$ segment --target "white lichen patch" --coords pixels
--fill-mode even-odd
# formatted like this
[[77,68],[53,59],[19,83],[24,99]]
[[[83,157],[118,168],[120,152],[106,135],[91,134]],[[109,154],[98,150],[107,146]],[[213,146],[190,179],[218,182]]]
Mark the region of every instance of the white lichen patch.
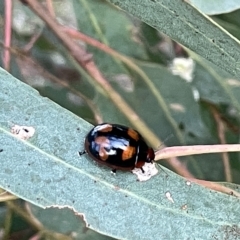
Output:
[[185,204],[181,206],[182,211],[183,210],[187,210],[188,208],[187,204]]
[[134,168],[132,171],[133,174],[137,175],[137,179],[140,181],[146,181],[150,179],[152,177],[158,173],[158,169],[156,167],[155,163],[145,163],[143,167],[142,166],[143,170],[143,171],[139,168]]
[[23,126],[15,125],[11,128],[11,133],[18,138],[24,140],[26,140],[30,138],[34,135],[35,131],[35,128],[27,126]]
[[200,94],[198,90],[194,87],[192,87],[192,91],[193,95],[195,101],[198,102],[200,99]]
[[113,82],[114,81],[115,82],[123,89],[127,92],[133,92],[134,90],[134,85],[132,79],[126,74],[119,74],[112,77]]
[[191,182],[190,181],[186,181],[186,185],[189,186],[191,185]]
[[182,113],[186,112],[186,108],[181,104],[177,103],[171,103],[170,106],[171,109],[177,112],[181,112]]
[[236,79],[227,79],[227,84],[233,87],[240,87],[240,81]]
[[195,62],[190,58],[176,58],[174,59],[173,59],[172,63],[169,67],[169,68],[173,75],[177,75],[179,76],[188,82],[191,82],[193,79],[193,74],[195,67]]
[[174,203],[174,201],[172,197],[170,192],[166,192],[165,195],[168,200],[173,203]]

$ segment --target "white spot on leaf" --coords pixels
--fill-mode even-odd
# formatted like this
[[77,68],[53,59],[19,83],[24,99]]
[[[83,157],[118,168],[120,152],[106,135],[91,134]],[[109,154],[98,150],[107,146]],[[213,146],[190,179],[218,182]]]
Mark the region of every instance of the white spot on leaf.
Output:
[[186,181],[186,185],[189,186],[191,185],[191,182],[190,181]]
[[11,129],[11,133],[17,137],[18,138],[24,140],[26,140],[30,138],[34,135],[35,131],[35,128],[31,127],[25,126],[14,125]]
[[230,86],[236,87],[240,87],[240,81],[235,79],[228,79],[227,82]]
[[170,192],[166,192],[165,195],[167,199],[173,203],[174,203],[174,201],[172,197]]
[[145,163],[143,167],[142,167],[144,171],[144,172],[139,168],[134,168],[132,171],[133,174],[137,175],[137,179],[140,181],[146,181],[148,180],[152,177],[158,173],[158,169],[156,167],[155,163]]
[[171,103],[170,106],[171,109],[175,111],[184,113],[186,109],[185,108],[184,106],[178,103]]
[[116,75],[112,78],[114,82],[115,82],[122,88],[127,92],[133,92],[134,88],[134,85],[131,78],[126,74],[120,74]]
[[173,75],[177,75],[179,76],[188,82],[191,82],[193,79],[193,74],[195,66],[193,59],[189,58],[175,58],[169,68],[171,71]]
[[200,98],[200,94],[198,90],[194,87],[192,87],[192,90],[193,96],[196,102],[198,102]]
[[187,204],[185,204],[180,208],[183,210],[187,210],[188,207]]
[[77,95],[70,92],[67,93],[67,98],[73,103],[76,105],[81,106],[85,105],[84,104],[84,103],[83,99],[78,96]]

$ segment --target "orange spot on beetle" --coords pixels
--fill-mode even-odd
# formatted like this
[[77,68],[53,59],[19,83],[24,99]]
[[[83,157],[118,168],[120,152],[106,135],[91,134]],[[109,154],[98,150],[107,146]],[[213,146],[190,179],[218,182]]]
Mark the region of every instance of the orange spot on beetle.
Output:
[[132,146],[127,146],[126,148],[122,153],[122,160],[124,161],[129,159],[133,157],[133,156],[136,152],[136,148]]
[[137,132],[134,130],[130,128],[129,128],[127,132],[129,136],[135,140],[136,141],[140,140],[139,139],[139,135],[138,132]]

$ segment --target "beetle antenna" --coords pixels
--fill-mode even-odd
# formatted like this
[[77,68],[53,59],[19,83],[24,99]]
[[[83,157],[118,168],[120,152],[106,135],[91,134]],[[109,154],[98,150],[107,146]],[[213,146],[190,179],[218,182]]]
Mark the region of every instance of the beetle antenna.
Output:
[[167,140],[168,140],[174,136],[172,132],[171,134],[167,136],[157,148],[155,151],[157,151],[161,149],[162,147],[163,145],[163,148],[165,144]]

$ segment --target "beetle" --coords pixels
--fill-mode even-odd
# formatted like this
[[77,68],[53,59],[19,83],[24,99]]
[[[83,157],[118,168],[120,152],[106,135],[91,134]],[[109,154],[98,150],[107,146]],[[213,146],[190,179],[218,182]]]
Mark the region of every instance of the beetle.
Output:
[[155,156],[153,149],[149,147],[139,132],[131,128],[117,124],[103,123],[96,126],[90,130],[85,139],[85,150],[79,153],[80,156],[86,153],[94,160],[101,164],[106,165],[112,168],[112,172],[116,172],[117,169],[123,170],[127,171],[136,168],[140,168],[144,174],[143,166],[146,162],[149,163],[153,163]]

